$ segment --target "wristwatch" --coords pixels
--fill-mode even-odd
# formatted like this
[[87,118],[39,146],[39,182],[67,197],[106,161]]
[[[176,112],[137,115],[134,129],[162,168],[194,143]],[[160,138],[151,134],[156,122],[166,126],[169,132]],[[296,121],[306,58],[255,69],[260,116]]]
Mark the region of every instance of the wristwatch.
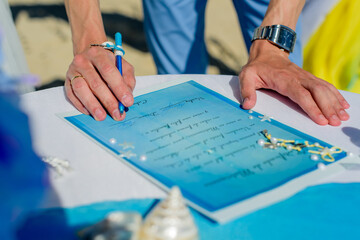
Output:
[[294,31],[290,28],[286,26],[282,25],[273,25],[269,26],[261,26],[255,29],[252,41],[260,39],[265,39],[269,41],[278,47],[288,52],[293,52],[296,40],[296,32]]

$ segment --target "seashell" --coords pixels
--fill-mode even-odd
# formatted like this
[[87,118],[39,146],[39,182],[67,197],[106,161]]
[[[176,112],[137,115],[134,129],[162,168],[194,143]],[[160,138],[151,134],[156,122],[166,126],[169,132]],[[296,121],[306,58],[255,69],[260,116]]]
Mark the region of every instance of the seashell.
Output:
[[153,240],[198,240],[198,231],[191,214],[189,210],[186,206],[183,198],[179,188],[176,186],[171,189],[169,194],[167,198],[160,202],[148,215],[145,219],[140,235],[140,239]]

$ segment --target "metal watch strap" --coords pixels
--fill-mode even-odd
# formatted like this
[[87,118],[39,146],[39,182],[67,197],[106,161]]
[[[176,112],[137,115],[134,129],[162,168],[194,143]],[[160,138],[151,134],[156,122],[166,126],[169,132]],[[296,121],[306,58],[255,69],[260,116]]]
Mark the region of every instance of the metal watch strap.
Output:
[[272,25],[270,26],[261,26],[255,29],[252,41],[259,39],[265,39],[271,42],[280,48],[292,53],[295,45],[296,39],[296,32],[290,28],[286,26],[282,25]]

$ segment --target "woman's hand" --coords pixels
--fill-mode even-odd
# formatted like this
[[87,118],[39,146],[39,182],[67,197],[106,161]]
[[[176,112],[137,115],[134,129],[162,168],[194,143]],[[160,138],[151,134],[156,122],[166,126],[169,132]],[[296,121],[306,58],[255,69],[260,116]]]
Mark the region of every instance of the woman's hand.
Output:
[[124,119],[126,114],[120,114],[119,107],[119,101],[126,107],[130,107],[134,101],[132,93],[135,86],[134,68],[124,59],[122,59],[123,73],[122,77],[115,64],[115,57],[113,53],[100,47],[91,47],[80,53],[75,55],[73,60],[69,67],[66,75],[65,88],[66,96],[79,111],[85,114],[91,114],[96,120],[100,121],[106,119],[106,111],[115,120],[119,121]]

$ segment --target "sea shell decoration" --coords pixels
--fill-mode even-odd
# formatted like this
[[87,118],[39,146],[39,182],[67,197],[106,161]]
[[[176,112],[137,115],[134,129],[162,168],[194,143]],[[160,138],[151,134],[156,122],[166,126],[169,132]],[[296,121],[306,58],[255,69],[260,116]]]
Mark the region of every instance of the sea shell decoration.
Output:
[[144,223],[142,227],[140,235],[140,239],[153,240],[198,240],[198,231],[191,214],[189,210],[186,206],[183,198],[179,188],[176,186],[171,189],[169,194],[167,198],[159,203],[148,215],[145,219]]
[[86,240],[138,240],[139,235],[139,231],[142,223],[142,218],[140,214],[135,212],[124,212],[116,211],[116,212],[109,213],[105,219],[97,223],[78,232],[79,238]]

